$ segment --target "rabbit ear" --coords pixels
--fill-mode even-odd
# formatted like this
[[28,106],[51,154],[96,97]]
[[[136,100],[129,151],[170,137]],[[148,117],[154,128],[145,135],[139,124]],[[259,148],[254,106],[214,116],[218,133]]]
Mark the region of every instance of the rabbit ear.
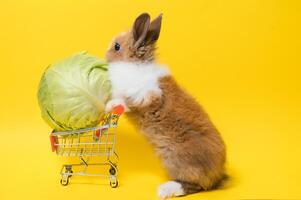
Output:
[[158,17],[151,22],[146,36],[146,43],[148,44],[153,43],[157,41],[159,37],[161,28],[162,16],[164,14],[160,14]]
[[148,13],[144,13],[137,17],[137,18],[134,23],[133,28],[134,48],[138,48],[144,41],[148,32],[148,31],[150,24],[150,16]]

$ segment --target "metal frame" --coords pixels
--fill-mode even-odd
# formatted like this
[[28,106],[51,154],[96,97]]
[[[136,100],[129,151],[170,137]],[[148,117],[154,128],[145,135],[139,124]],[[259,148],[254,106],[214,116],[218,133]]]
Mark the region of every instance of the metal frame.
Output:
[[[107,113],[102,121],[100,126],[95,127],[76,130],[72,130],[56,132],[52,132],[50,135],[52,150],[55,151],[58,156],[73,157],[79,157],[81,163],[67,164],[63,165],[60,172],[61,176],[61,184],[65,186],[69,184],[69,179],[73,176],[92,176],[105,177],[109,178],[111,187],[115,189],[118,185],[117,176],[118,172],[117,168],[118,156],[115,151],[116,137],[118,121],[120,116],[123,112],[123,107],[118,106],[113,109],[113,112]],[[88,173],[87,171],[89,166],[109,166],[109,170],[108,174],[100,173],[96,174]],[[107,158],[102,162],[97,162],[93,163],[88,161],[92,157],[98,157]],[[73,172],[74,168],[79,166],[81,166],[83,170]]]

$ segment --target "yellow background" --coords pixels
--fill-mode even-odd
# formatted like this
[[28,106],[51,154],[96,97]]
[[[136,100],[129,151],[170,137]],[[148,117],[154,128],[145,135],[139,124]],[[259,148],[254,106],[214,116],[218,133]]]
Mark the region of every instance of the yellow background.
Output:
[[227,168],[231,178],[225,189],[191,195],[181,199],[278,199],[301,198],[301,169],[300,86],[300,1],[278,0],[230,0],[170,1],[164,0],[150,1],[50,0],[10,0],[1,2],[0,11],[0,89],[1,93],[0,106],[0,199],[138,199],[148,200],[156,199],[156,187],[169,179],[149,144],[123,117],[118,130],[118,150],[120,158],[120,186],[117,190],[104,185],[105,181],[92,178],[82,178],[72,177],[71,184],[67,187],[62,187],[59,182],[59,171],[64,159],[56,157],[50,150],[48,134],[51,130],[41,119],[36,96],[38,83],[43,71],[48,64],[81,50],[85,50],[102,58],[113,36],[131,27],[136,16],[142,12],[147,11],[154,17],[160,13],[164,13],[162,31],[158,49],[159,62],[167,64],[180,84],[202,103],[221,132],[227,145],[228,155]]

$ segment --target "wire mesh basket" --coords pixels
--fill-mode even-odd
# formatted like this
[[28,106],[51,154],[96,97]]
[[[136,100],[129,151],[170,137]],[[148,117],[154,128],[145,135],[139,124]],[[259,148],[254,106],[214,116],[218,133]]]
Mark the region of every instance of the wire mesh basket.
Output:
[[[58,156],[73,157],[79,157],[81,163],[63,165],[61,172],[61,184],[65,186],[69,184],[69,178],[74,175],[83,176],[99,176],[108,177],[110,180],[110,185],[114,188],[118,186],[117,175],[117,166],[118,156],[115,150],[116,138],[116,131],[118,124],[119,117],[123,113],[124,109],[122,106],[116,106],[112,112],[106,114],[100,125],[95,127],[75,130],[64,131],[56,132],[51,132],[50,136],[51,145],[53,153],[55,151]],[[87,171],[89,166],[102,166],[105,165],[109,166],[109,170],[107,174],[103,173],[88,173]],[[105,158],[105,161],[96,163],[89,162],[91,157],[101,157]],[[83,168],[79,171],[75,171],[72,169],[76,166],[82,166]]]

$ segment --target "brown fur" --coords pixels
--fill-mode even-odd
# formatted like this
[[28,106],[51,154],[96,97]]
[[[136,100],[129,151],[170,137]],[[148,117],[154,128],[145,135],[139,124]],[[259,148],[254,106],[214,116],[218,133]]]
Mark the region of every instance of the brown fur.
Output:
[[[115,39],[110,48],[107,52],[106,54],[106,58],[108,62],[113,61],[122,61],[137,62],[141,61],[145,62],[149,62],[154,61],[155,57],[154,58],[154,53],[156,48],[155,44],[151,44],[147,46],[142,46],[138,48],[137,49],[133,47],[134,41],[132,34],[132,30],[128,32],[123,34],[115,38]],[[120,52],[116,52],[114,49],[114,46],[117,41],[121,46],[121,48],[122,48]]]
[[162,90],[162,95],[160,98],[154,97],[149,105],[142,107],[138,105],[131,105],[131,102],[126,102],[131,111],[127,115],[143,132],[156,149],[159,156],[160,156],[172,179],[185,183],[183,187],[188,186],[185,192],[189,193],[201,190],[208,190],[214,188],[217,183],[224,177],[225,147],[223,142],[218,132],[210,120],[208,116],[197,102],[189,95],[180,88],[172,77],[168,76],[160,79],[160,87]]
[[[127,32],[122,34],[115,38],[106,54],[106,58],[108,62],[115,61],[141,62],[152,62],[155,58],[156,42],[159,36],[161,25],[161,21],[162,17],[161,15],[150,23],[150,19],[149,15],[144,13],[137,18],[133,26],[133,29]],[[120,44],[121,50],[117,52],[115,51],[114,46],[116,42]],[[135,30],[141,28],[138,26],[143,26],[143,29],[148,30],[144,35],[143,30],[135,31]],[[134,35],[137,35],[135,40]],[[139,31],[141,35],[139,35]]]
[[[160,78],[159,83],[163,94],[159,97],[154,95],[149,97],[149,101],[138,105],[133,103],[129,100],[125,101],[130,110],[127,115],[131,120],[135,124],[140,128],[148,139],[154,146],[158,154],[161,158],[169,174],[172,179],[181,183],[186,195],[203,190],[207,190],[215,188],[224,177],[225,150],[225,146],[217,130],[202,107],[191,96],[181,89],[174,79],[170,75]],[[148,15],[142,14],[136,21],[132,30],[116,38],[115,42],[119,42],[123,51],[115,52],[113,46],[106,54],[108,61],[150,62],[154,60],[155,43],[159,36],[161,25],[161,15],[150,24]],[[143,32],[145,28],[149,32]]]

